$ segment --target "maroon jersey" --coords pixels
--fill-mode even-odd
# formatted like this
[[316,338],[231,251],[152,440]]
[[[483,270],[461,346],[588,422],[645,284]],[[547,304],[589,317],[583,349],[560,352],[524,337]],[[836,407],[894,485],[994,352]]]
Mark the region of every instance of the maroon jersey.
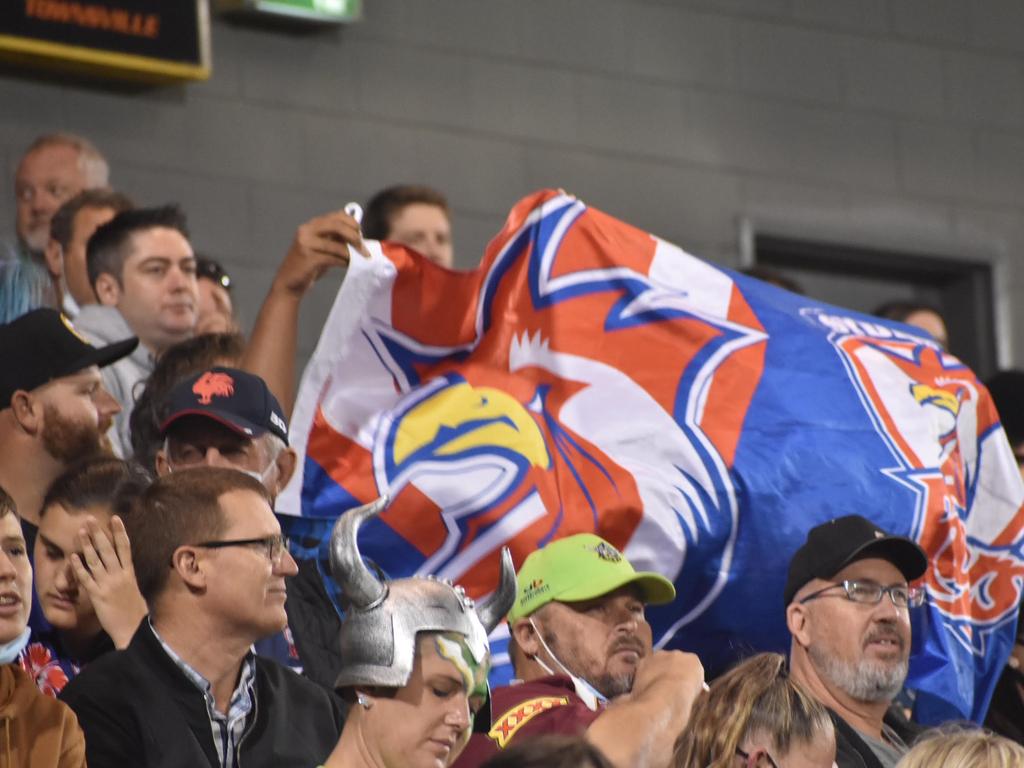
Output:
[[565,675],[551,675],[534,680],[494,689],[491,693],[492,728],[486,733],[475,733],[465,749],[453,765],[453,768],[476,768],[512,742],[547,734],[581,735],[601,713],[600,709],[592,712],[576,693],[571,679]]

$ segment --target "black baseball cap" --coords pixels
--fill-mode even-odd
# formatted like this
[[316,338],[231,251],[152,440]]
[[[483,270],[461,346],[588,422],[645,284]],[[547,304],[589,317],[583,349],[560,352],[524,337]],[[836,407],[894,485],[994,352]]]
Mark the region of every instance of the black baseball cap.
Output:
[[181,381],[169,393],[166,400],[168,416],[161,425],[161,436],[165,435],[170,426],[185,416],[203,416],[214,420],[243,436],[254,438],[270,432],[288,444],[288,426],[279,403],[261,377],[235,368],[216,366],[193,375]]
[[11,396],[18,390],[30,391],[56,379],[71,375],[92,366],[104,367],[119,360],[132,353],[138,345],[138,339],[133,337],[102,347],[94,347],[75,329],[71,321],[63,314],[53,309],[41,308],[29,312],[0,327],[0,409],[10,407]]
[[925,574],[928,563],[926,554],[917,543],[908,538],[892,535],[860,515],[849,515],[832,520],[811,529],[804,543],[791,558],[784,595],[785,605],[789,605],[795,595],[802,587],[815,578],[829,579],[852,562],[871,557],[877,557],[892,563],[910,583]]

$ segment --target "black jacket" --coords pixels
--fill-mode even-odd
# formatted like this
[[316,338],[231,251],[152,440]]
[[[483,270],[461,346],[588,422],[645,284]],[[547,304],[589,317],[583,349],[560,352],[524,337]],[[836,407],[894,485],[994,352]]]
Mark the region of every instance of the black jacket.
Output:
[[315,560],[297,560],[298,574],[287,579],[287,600],[285,606],[291,631],[296,645],[304,676],[319,684],[331,693],[334,689],[334,684],[341,670],[340,634],[341,622],[321,579]]
[[[166,653],[145,619],[126,650],[106,655],[89,666],[65,688],[60,697],[75,711],[86,738],[87,759],[90,768],[124,768],[131,766],[170,768],[220,766],[204,697]],[[239,748],[241,768],[315,766],[323,762],[337,743],[343,722],[338,705],[325,690],[276,663],[256,657],[255,706]]]
[[[834,724],[837,748],[836,761],[838,768],[882,768],[882,765],[869,746],[861,737],[858,732],[830,708],[828,711]],[[925,729],[904,718],[896,707],[891,706],[882,721],[894,730],[909,747]]]

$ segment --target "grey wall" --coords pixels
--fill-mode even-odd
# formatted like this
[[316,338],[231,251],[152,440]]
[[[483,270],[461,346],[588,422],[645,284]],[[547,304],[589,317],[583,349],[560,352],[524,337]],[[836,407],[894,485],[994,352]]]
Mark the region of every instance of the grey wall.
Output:
[[[1006,314],[1003,361],[1024,364],[1024,332],[1012,332],[1024,315],[1012,302],[1024,282],[1024,231],[1021,208],[1024,174],[1024,4],[1016,0],[468,0],[365,0],[365,21],[348,28],[300,34],[214,22],[214,75],[208,83],[138,90],[0,70],[0,162],[8,179],[24,146],[39,132],[65,128],[88,135],[112,158],[115,184],[147,203],[181,200],[190,216],[197,245],[224,259],[238,280],[243,316],[250,322],[297,223],[396,181],[424,181],[445,190],[453,203],[458,263],[471,267],[515,199],[541,186],[563,186],[588,202],[722,264],[739,264],[741,219],[759,230],[995,261]],[[304,315],[303,352],[308,353],[338,277],[316,290]],[[13,218],[12,190],[0,186],[0,217]]]

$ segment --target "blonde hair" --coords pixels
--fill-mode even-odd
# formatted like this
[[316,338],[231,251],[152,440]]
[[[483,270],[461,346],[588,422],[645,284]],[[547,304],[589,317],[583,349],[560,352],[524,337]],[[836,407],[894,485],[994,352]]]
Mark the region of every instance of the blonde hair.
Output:
[[942,766],[946,768],[1002,768],[1006,766],[1024,766],[1024,747],[1008,739],[981,728],[955,726],[939,729],[918,741],[915,745],[897,764],[897,768],[928,768],[932,766]]
[[696,701],[688,724],[675,744],[674,767],[706,766],[713,768],[725,768],[732,765],[737,749],[747,737],[763,734],[770,738],[772,747],[780,755],[786,754],[795,743],[810,743],[834,730],[826,708],[808,694],[789,676],[785,656],[773,653],[763,653],[747,659],[713,682],[709,691],[701,695]]
[[86,179],[85,188],[106,187],[109,183],[109,165],[106,159],[94,144],[86,138],[67,132],[56,132],[38,136],[25,152],[23,156],[27,155],[39,149],[50,146],[67,146],[78,151],[79,156],[78,161],[79,167]]

